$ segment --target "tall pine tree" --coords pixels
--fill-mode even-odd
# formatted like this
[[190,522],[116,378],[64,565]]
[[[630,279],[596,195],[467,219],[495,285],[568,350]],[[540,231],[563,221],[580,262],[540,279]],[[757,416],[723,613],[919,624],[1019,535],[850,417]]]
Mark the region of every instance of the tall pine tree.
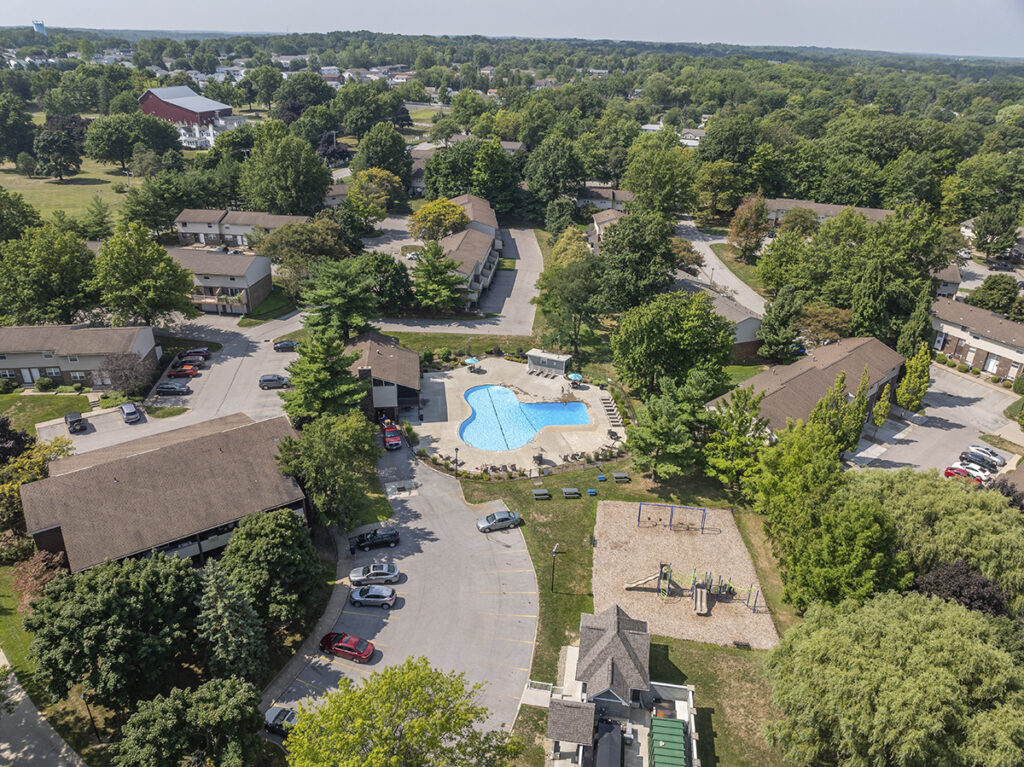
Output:
[[223,677],[236,676],[252,681],[257,680],[266,668],[267,652],[262,624],[250,600],[234,586],[214,559],[204,566],[201,578],[202,592],[197,620],[197,633],[202,644],[209,671],[214,675]]

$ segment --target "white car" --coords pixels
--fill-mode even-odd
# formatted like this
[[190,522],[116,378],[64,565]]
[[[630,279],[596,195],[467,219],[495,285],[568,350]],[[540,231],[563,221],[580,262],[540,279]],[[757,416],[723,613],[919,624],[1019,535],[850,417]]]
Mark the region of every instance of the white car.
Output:
[[1006,465],[1006,459],[989,446],[973,444],[968,447],[968,451],[977,453],[984,457],[987,457],[1000,467]]
[[967,472],[969,476],[987,482],[991,477],[990,473],[981,467],[975,464],[966,462],[957,462],[950,465],[953,468],[961,469]]

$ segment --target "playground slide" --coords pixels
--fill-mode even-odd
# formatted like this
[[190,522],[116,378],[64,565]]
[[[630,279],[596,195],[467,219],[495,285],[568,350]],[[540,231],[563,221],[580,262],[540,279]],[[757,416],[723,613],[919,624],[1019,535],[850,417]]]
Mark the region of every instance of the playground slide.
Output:
[[706,586],[702,585],[696,585],[694,591],[694,606],[695,612],[699,615],[707,615],[709,611],[708,606],[708,590]]
[[624,589],[629,589],[636,588],[652,581],[659,579],[660,573],[655,573],[657,574],[640,579],[636,581],[630,582],[624,584]]

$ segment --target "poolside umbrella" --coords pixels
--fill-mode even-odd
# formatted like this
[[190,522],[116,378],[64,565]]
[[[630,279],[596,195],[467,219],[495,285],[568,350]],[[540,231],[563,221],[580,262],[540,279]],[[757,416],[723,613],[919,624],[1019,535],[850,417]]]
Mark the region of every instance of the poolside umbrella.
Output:
[[582,380],[582,375],[578,373],[571,373],[567,375],[568,379],[574,381],[578,381]]
[[464,359],[464,363],[470,365],[476,364],[480,361],[476,358],[474,357],[469,357]]

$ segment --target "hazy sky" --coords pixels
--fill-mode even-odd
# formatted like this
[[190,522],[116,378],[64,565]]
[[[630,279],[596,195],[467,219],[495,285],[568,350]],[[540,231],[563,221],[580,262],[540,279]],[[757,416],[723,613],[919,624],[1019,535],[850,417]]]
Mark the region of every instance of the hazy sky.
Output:
[[169,2],[141,2],[137,0],[34,0],[17,6],[29,17],[15,18],[13,1],[0,11],[0,26],[27,24],[36,17],[51,26],[130,29],[203,30],[230,32],[261,32],[353,30],[366,29],[382,32],[605,39],[779,45],[803,45],[959,55],[1024,57],[1024,0],[675,0],[383,0],[287,0],[173,0]]

